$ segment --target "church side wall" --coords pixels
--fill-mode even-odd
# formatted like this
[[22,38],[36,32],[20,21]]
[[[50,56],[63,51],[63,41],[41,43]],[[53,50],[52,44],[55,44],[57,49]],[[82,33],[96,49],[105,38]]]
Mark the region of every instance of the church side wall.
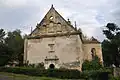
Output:
[[91,49],[94,48],[95,48],[96,52],[96,54],[100,59],[103,63],[102,55],[101,44],[97,43],[90,43],[88,44],[84,44],[84,60],[92,60]]

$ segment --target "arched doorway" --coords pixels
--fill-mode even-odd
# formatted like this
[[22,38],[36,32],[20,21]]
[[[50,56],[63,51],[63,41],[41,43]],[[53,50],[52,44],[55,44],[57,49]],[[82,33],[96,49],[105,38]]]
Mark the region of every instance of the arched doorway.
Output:
[[55,67],[55,65],[54,64],[51,64],[50,63],[49,68],[54,69]]

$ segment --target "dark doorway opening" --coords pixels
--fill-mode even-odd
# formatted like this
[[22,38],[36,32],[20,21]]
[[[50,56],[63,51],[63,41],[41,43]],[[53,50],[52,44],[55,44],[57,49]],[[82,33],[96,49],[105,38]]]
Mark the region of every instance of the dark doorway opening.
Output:
[[55,65],[54,64],[51,64],[50,63],[49,68],[54,69],[55,67]]

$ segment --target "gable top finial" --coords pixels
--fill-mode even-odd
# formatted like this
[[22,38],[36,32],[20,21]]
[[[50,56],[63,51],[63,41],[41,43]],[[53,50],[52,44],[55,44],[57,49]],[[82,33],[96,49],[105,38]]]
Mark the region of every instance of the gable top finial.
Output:
[[52,3],[51,8],[53,8],[53,4]]

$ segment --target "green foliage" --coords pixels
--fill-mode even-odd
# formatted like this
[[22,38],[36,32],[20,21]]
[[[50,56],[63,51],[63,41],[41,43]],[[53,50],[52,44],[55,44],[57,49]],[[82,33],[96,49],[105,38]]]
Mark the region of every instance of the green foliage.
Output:
[[93,70],[89,71],[83,71],[82,74],[84,75],[81,75],[87,78],[85,79],[92,80],[108,80],[109,75],[108,77],[109,72],[101,70]]
[[95,55],[95,59],[91,61],[86,60],[86,62],[85,60],[83,64],[82,65],[82,71],[87,70],[100,70],[98,69],[102,68],[102,66],[100,62],[100,59],[96,56]]
[[85,71],[81,72],[77,70],[65,69],[49,69],[45,70],[47,69],[33,68],[19,67],[15,67],[17,68],[0,68],[0,71],[5,72],[14,73],[19,74],[23,74],[31,76],[37,76],[48,77],[52,77],[64,79],[85,79],[90,80],[88,79],[97,80],[109,80],[107,79],[108,77],[109,72],[108,71],[104,71],[104,69],[102,70],[97,70]]
[[8,49],[9,47],[12,51],[11,60],[10,58],[11,61],[15,60],[19,61],[22,66],[23,58],[24,45],[24,41],[21,35],[21,31],[20,30],[16,30],[12,32],[8,32],[7,37],[5,39],[5,43],[8,47]]
[[114,77],[112,76],[108,79],[111,80],[120,80],[120,77]]
[[10,50],[4,42],[6,32],[5,34],[5,31],[2,29],[0,29],[0,66],[1,66],[5,65],[8,61],[9,60],[9,56],[12,54],[9,52]]
[[[1,77],[0,78],[1,78],[5,76],[7,77],[7,79],[8,80],[64,80],[62,79],[55,78],[47,77],[40,77],[36,76],[38,77],[34,76],[31,76],[19,74],[10,73],[4,72],[0,72],[0,75],[5,75]],[[6,77],[5,79],[3,80],[6,80]],[[66,80],[66,79],[65,78],[65,80]]]
[[28,67],[35,68],[35,64],[29,64]]
[[8,61],[18,60],[22,65],[23,59],[23,54],[22,56],[23,52],[24,44],[24,40],[21,35],[21,31],[20,30],[16,30],[12,32],[4,33],[6,32],[2,29],[0,29],[0,66],[3,66],[8,63]]
[[3,43],[5,35],[5,31],[2,29],[0,29],[0,43]]
[[21,68],[17,67],[19,68],[0,68],[0,71],[5,72],[7,72],[19,74],[23,74],[33,76],[37,76],[52,77],[60,78],[65,79],[63,78],[72,79],[76,79],[80,78],[80,71],[76,70],[62,69],[51,69],[45,70],[47,69],[33,68],[23,68],[25,67]]
[[116,64],[114,65],[119,66],[120,62],[119,57],[120,59],[120,53],[119,55],[120,49],[120,29],[116,24],[112,23],[108,23],[106,26],[106,28],[107,29],[103,30],[103,34],[105,35],[107,39],[105,39],[102,43],[102,50],[103,54],[104,64],[105,66],[109,66],[113,64]]
[[45,63],[38,63],[38,66],[37,64],[36,68],[40,68],[45,69],[44,64]]

